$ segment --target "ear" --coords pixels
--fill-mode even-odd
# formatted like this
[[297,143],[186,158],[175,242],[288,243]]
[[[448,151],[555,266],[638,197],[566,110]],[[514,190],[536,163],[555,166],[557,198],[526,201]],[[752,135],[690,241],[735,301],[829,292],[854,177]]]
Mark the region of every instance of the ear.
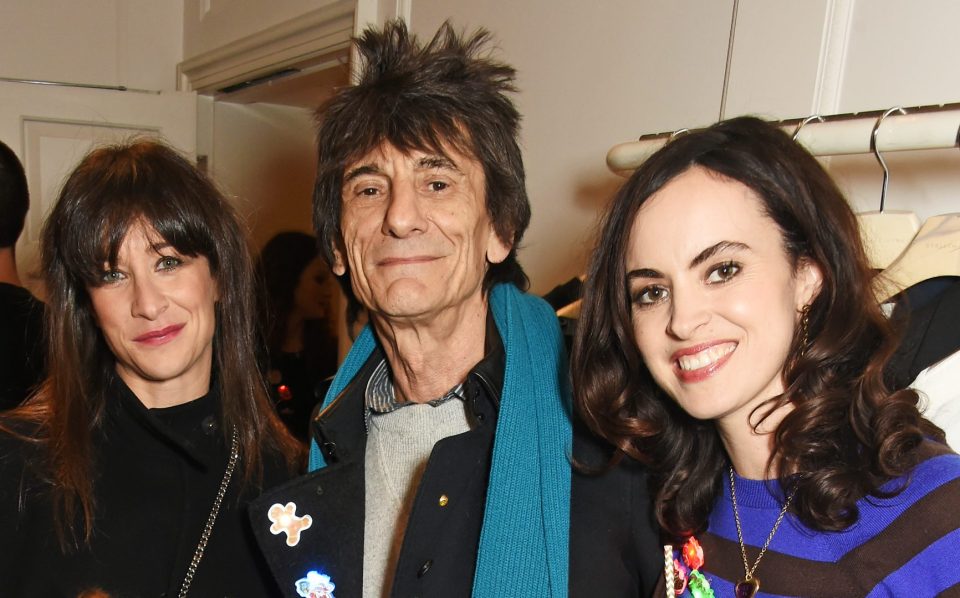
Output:
[[805,258],[801,258],[798,264],[795,275],[796,285],[796,290],[797,310],[800,311],[806,306],[810,305],[817,297],[821,291],[823,280],[823,273],[821,267],[811,259]]
[[502,240],[491,225],[489,233],[486,252],[486,257],[489,263],[494,264],[503,262],[510,253],[512,246]]
[[346,272],[346,262],[339,243],[335,243],[332,250],[334,260],[331,269],[334,275],[338,277],[344,275]]

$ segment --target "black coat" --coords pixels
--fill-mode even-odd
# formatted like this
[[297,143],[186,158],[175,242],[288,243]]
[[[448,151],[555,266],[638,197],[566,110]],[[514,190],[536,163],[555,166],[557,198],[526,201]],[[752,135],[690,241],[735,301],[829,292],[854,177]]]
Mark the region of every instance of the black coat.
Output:
[[45,305],[35,298],[24,288],[5,283],[0,283],[0,410],[13,408],[20,404],[29,394],[35,385],[41,381],[45,371],[44,364],[45,347],[43,321]]
[[[296,584],[312,570],[330,576],[336,598],[353,598],[361,595],[365,506],[365,413],[364,390],[371,373],[383,356],[376,350],[357,376],[331,404],[314,419],[314,433],[328,466],[266,493],[251,504],[250,513],[254,531],[285,597],[297,598]],[[470,372],[464,385],[469,416],[473,418],[472,430],[436,442],[418,488],[395,571],[391,596],[446,597],[470,596],[483,515],[504,366],[503,350],[498,336],[488,328],[487,356]],[[632,461],[600,477],[574,472],[571,492],[570,571],[570,595],[595,597],[650,596],[662,566],[662,554],[651,518],[646,473]],[[295,503],[297,516],[311,515],[312,521],[295,546],[288,546],[286,533],[271,534],[270,507]],[[578,429],[574,438],[574,458],[593,465],[605,462],[607,449]],[[438,499],[447,496],[446,505]]]
[[885,370],[885,378],[891,388],[897,390],[908,387],[923,370],[960,350],[960,277],[939,277],[921,282],[904,291],[893,315],[894,322],[903,327],[901,342],[895,354],[887,364]]
[[[60,550],[52,520],[51,497],[38,448],[23,441],[0,433],[0,595],[21,598],[73,598],[96,587],[117,598],[177,596],[223,477],[229,451],[220,428],[218,402],[214,392],[189,403],[165,409],[147,410],[126,386],[117,381],[102,427],[95,435],[95,531],[90,545],[67,555]],[[238,463],[188,596],[207,598],[276,596],[278,592],[249,531],[245,504],[257,492],[252,488],[239,495],[242,470]],[[265,463],[264,484],[277,484],[288,478],[286,467],[277,460]]]

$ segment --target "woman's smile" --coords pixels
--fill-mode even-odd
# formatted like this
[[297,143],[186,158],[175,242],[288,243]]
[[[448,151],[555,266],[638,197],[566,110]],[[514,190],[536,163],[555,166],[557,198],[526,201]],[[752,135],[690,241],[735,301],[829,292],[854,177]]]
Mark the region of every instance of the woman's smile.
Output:
[[678,376],[684,382],[698,382],[711,376],[722,368],[732,355],[737,347],[737,342],[727,342],[711,343],[677,351],[674,356]]
[[151,345],[162,345],[174,339],[184,327],[186,323],[172,325],[159,329],[153,330],[135,337],[134,341],[142,344]]

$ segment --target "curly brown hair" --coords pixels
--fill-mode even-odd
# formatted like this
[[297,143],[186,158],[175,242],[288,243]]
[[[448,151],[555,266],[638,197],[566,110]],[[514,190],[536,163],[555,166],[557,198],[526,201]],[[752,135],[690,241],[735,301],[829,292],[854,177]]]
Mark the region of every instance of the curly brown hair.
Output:
[[739,117],[676,138],[650,158],[625,183],[608,209],[589,270],[571,362],[576,405],[587,425],[618,448],[618,458],[627,455],[646,463],[654,474],[656,518],[668,534],[681,536],[702,531],[722,485],[727,457],[713,422],[691,418],[655,384],[632,337],[631,313],[626,283],[625,256],[632,224],[643,202],[677,176],[695,165],[748,186],[761,200],[763,209],[780,230],[787,254],[794,265],[808,259],[822,270],[822,287],[809,309],[809,343],[801,350],[801,333],[797,330],[783,374],[785,391],[757,409],[763,415],[789,402],[793,408],[777,427],[768,469],[779,473],[781,484],[797,484],[791,508],[805,524],[820,530],[842,530],[858,520],[857,500],[867,495],[882,496],[881,484],[908,471],[921,457],[918,450],[926,437],[943,442],[943,432],[919,414],[916,393],[910,389],[893,392],[883,382],[883,367],[897,347],[897,336],[871,293],[871,271],[860,238],[857,221],[846,200],[819,162],[777,127],[754,117]]

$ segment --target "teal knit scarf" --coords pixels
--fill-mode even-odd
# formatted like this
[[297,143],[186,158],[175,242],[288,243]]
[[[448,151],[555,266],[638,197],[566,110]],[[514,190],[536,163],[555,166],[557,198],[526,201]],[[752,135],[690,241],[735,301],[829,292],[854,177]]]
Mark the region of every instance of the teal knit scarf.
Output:
[[[523,293],[511,284],[499,284],[490,291],[490,306],[505,349],[505,373],[494,444],[490,476],[473,589],[474,598],[515,597],[562,597],[567,595],[571,468],[570,461],[572,435],[567,367],[562,336],[553,310],[541,299]],[[352,380],[374,350],[376,341],[368,325],[360,334],[335,377],[323,403],[325,408]],[[309,470],[313,471],[327,465],[316,443],[311,441]]]

